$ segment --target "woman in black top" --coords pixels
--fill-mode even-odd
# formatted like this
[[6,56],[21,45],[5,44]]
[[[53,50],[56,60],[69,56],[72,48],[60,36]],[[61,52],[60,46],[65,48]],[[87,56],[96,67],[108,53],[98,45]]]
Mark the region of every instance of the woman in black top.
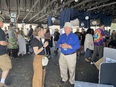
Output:
[[33,48],[35,56],[34,57],[33,67],[34,71],[33,80],[32,87],[43,87],[44,79],[45,72],[45,68],[42,67],[42,58],[45,57],[45,53],[44,48],[48,46],[48,42],[47,41],[44,43],[43,44],[41,38],[45,37],[44,36],[44,29],[43,28],[38,26],[38,27],[35,28],[34,33],[35,36],[32,40],[31,45]]

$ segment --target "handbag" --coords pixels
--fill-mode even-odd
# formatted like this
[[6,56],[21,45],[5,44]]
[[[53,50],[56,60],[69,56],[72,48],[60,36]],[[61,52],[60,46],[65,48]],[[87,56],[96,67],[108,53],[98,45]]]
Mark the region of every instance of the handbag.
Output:
[[43,57],[42,60],[42,66],[47,66],[48,62],[49,61],[47,57]]

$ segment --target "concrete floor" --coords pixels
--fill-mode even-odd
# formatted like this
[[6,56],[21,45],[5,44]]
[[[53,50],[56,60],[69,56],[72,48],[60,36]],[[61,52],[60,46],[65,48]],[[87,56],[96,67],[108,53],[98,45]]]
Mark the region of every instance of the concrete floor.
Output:
[[[25,55],[25,56],[17,58],[18,59],[12,59],[13,68],[11,69],[7,79],[6,82],[8,84],[10,84],[10,87],[31,87],[33,73],[33,69],[32,65],[33,61],[33,55]],[[56,55],[52,54],[52,59],[50,59],[49,63],[46,69],[46,77],[45,81],[46,87],[71,87],[70,83],[67,81],[65,84],[61,85],[60,82],[61,78],[60,77],[59,65],[58,64],[59,55],[55,56]],[[77,58],[76,75],[76,80],[82,81],[91,82],[97,83],[98,81],[98,71],[95,66],[88,63],[84,61],[84,59],[83,55]]]

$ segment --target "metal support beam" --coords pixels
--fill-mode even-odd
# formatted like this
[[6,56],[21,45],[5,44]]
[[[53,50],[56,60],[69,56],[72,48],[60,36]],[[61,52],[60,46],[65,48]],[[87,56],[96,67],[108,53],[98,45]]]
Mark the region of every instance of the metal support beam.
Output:
[[34,21],[34,22],[44,17],[57,10],[65,6],[74,1],[75,0],[70,0],[68,1],[64,4],[60,6],[57,8],[56,8],[48,13],[40,17]]
[[4,16],[0,14],[0,18],[1,17],[5,20]]
[[21,0],[19,6],[18,11],[17,20],[17,22],[20,14],[21,6],[21,5],[23,2],[23,0]]
[[8,4],[8,0],[4,0],[6,1],[6,5],[9,10],[8,6],[9,8]]
[[40,20],[40,22],[43,21],[47,20],[47,18],[43,18],[45,19]]
[[[8,14],[9,18],[10,16],[10,1],[9,0],[5,0],[8,11],[9,16]],[[9,3],[8,4],[8,2],[9,2]]]
[[113,3],[106,4],[99,6],[98,6],[87,10],[89,11],[93,10],[104,7],[109,6],[115,4],[116,4],[116,2],[111,2]]
[[[56,8],[48,13],[40,17],[34,21],[34,22],[46,16],[55,11],[56,11],[61,8],[65,6],[74,1],[75,0],[71,0],[69,1],[68,1],[64,4],[60,6],[57,8]],[[84,1],[72,7],[73,8],[74,8],[83,4],[91,1],[92,0],[88,0]]]
[[74,8],[83,4],[89,2],[93,0],[86,0],[73,6],[70,8]]
[[27,14],[23,19],[23,21],[24,21],[33,9],[37,4],[39,1],[40,0],[36,0],[36,1],[30,10]]
[[50,5],[55,1],[57,0],[52,0],[52,1],[48,3],[46,7],[45,7],[40,11],[31,18],[28,20],[30,21],[41,13],[47,8],[50,6],[48,5]]
[[93,3],[92,5],[88,4],[88,5],[82,8],[77,9],[80,10],[88,8],[91,6],[91,7],[94,6],[98,5],[99,4],[104,3],[110,0],[104,0],[102,1],[101,1],[97,3]]

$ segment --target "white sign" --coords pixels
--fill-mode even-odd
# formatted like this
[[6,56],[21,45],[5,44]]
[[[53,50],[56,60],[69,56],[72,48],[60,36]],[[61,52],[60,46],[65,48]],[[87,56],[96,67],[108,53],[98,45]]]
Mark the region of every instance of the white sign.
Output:
[[11,22],[15,22],[15,19],[13,18],[11,18]]
[[106,57],[106,63],[116,63],[116,60],[111,58]]
[[13,12],[11,13],[11,17],[12,17],[16,18],[16,14],[17,13]]

